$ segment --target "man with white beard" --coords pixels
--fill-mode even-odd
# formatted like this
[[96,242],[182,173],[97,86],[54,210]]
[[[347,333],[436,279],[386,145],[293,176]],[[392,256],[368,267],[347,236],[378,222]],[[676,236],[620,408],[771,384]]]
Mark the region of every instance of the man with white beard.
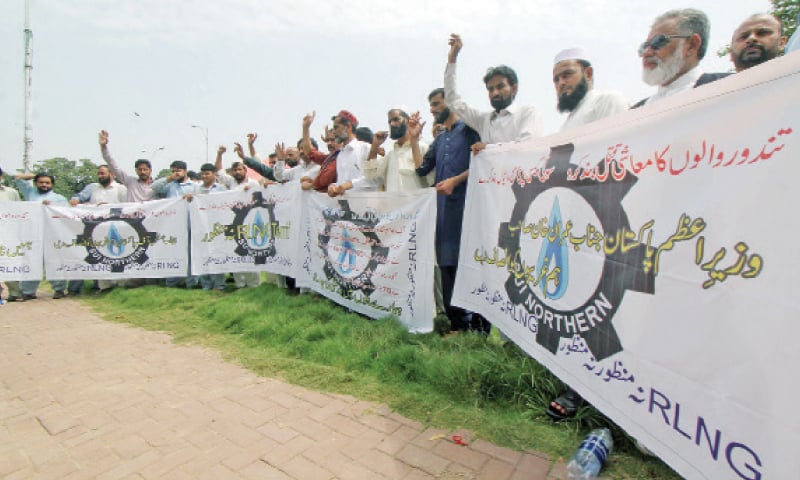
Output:
[[658,86],[656,94],[635,104],[632,108],[636,108],[725,77],[731,73],[703,73],[699,65],[707,50],[710,28],[707,16],[701,11],[689,8],[669,11],[656,18],[651,28],[648,38],[639,48],[639,54],[642,59],[643,71],[642,80],[649,85]]

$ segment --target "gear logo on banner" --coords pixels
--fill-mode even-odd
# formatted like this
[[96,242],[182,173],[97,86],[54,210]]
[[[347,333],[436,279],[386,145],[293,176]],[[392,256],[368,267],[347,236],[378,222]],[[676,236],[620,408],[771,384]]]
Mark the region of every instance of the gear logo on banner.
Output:
[[234,212],[234,218],[231,224],[224,226],[224,233],[227,238],[233,238],[236,243],[235,253],[240,256],[252,256],[256,265],[265,264],[267,259],[276,256],[275,233],[281,228],[275,216],[275,203],[264,199],[262,192],[257,191],[252,193],[252,201],[245,204],[238,204],[230,209]]
[[76,236],[76,244],[84,245],[87,251],[86,262],[93,265],[101,264],[109,266],[113,273],[123,273],[126,267],[133,264],[142,265],[148,261],[147,249],[159,238],[157,232],[149,232],[143,225],[144,217],[137,218],[123,217],[121,208],[111,208],[109,214],[100,218],[88,217],[81,220],[84,225],[84,232]]
[[[622,207],[622,200],[638,180],[634,175],[626,175],[622,180],[603,184],[592,178],[568,180],[567,169],[578,167],[570,162],[575,145],[567,144],[552,148],[546,167],[555,169],[547,182],[514,183],[512,188],[516,201],[509,221],[500,225],[498,244],[512,262],[505,288],[511,302],[525,309],[538,320],[536,342],[555,355],[562,338],[572,339],[576,334],[582,337],[594,358],[600,361],[623,349],[612,321],[626,291],[631,290],[650,294],[654,293],[654,274],[641,268],[646,246],[640,243],[609,246],[606,237],[614,239],[618,232],[630,230],[628,218]],[[582,234],[584,249],[571,243],[570,239]]]
[[336,283],[342,296],[350,298],[353,292],[359,290],[366,296],[372,295],[376,288],[371,278],[379,265],[385,264],[390,249],[383,245],[375,230],[379,220],[368,212],[363,215],[352,212],[348,200],[339,200],[339,209],[327,209],[322,212],[325,222],[325,228],[318,236],[318,244],[322,251],[325,262],[323,270],[328,280]]

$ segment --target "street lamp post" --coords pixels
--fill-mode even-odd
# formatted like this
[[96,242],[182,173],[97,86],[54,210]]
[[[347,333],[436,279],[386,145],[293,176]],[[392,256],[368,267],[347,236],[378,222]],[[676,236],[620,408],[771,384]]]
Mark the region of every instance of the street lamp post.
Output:
[[[165,149],[164,145],[156,148],[151,151],[148,157],[148,160],[152,161],[157,153],[158,152],[163,150]],[[144,149],[143,149],[139,152],[143,153],[147,153],[148,151]]]
[[209,161],[208,152],[208,127],[203,126],[199,125],[191,125],[191,128],[198,128],[202,130],[204,134],[205,140],[206,159],[206,163],[210,162]]

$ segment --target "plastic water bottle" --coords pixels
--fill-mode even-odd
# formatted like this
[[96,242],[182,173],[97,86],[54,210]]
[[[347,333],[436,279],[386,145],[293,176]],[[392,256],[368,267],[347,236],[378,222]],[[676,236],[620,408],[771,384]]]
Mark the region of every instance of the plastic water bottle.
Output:
[[568,480],[584,480],[596,478],[604,464],[613,447],[613,441],[611,433],[608,428],[594,429],[583,441],[567,465],[567,476]]
[[[800,34],[798,33],[800,30],[796,30],[787,42],[785,49],[785,53],[789,53],[796,50],[800,49]],[[798,23],[800,26],[800,15],[798,15]]]

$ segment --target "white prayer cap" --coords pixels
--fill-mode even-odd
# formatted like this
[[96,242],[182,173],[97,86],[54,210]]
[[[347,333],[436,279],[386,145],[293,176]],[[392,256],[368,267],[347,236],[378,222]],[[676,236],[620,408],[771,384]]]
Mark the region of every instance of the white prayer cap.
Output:
[[574,47],[563,50],[556,55],[554,59],[554,65],[566,60],[584,60],[591,63],[591,62],[587,53],[583,48],[579,47]]

